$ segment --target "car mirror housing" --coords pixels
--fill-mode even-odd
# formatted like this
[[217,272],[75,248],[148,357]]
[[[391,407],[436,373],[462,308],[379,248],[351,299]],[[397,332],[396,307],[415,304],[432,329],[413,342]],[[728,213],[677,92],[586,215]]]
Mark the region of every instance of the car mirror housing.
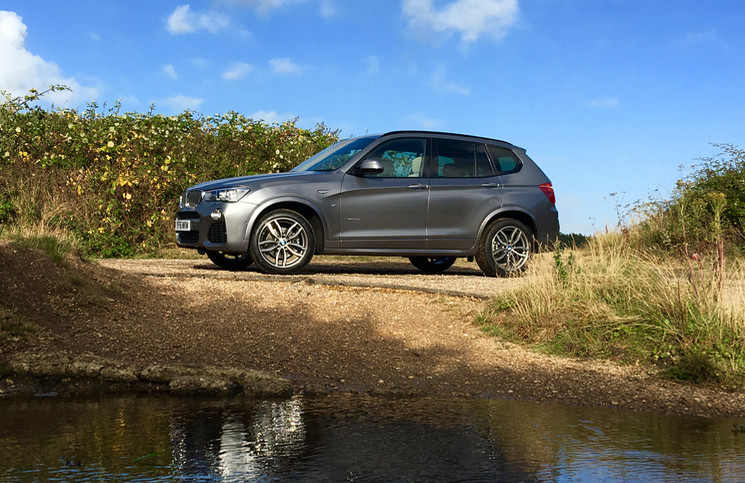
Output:
[[370,159],[366,159],[358,166],[357,172],[363,175],[368,174],[378,174],[383,173],[384,169],[382,162],[380,160]]

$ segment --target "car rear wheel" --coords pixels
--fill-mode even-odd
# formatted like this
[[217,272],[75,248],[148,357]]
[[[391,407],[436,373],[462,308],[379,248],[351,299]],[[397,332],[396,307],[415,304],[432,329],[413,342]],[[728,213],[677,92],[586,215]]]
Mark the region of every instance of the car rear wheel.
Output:
[[426,273],[441,273],[448,269],[455,263],[456,259],[455,257],[409,257],[410,262],[419,270]]
[[252,258],[258,267],[264,272],[276,274],[290,274],[299,272],[311,261],[315,248],[315,235],[309,222],[301,215],[294,211],[281,209],[270,212],[259,219],[253,231],[250,242]]
[[247,253],[240,254],[221,252],[223,251],[207,251],[208,258],[216,265],[221,268],[231,270],[241,270],[250,266],[254,263],[251,258]]
[[498,276],[503,277],[518,274],[524,270],[533,250],[533,234],[531,230],[519,221],[511,219],[500,219],[488,226],[480,242],[476,258],[477,263],[486,276]]

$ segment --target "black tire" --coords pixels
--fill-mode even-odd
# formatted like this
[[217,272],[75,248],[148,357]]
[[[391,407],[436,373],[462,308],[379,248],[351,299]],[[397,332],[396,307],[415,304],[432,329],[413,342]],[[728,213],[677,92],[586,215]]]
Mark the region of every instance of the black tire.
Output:
[[426,273],[442,273],[453,265],[457,258],[453,257],[409,257],[410,262],[419,270]]
[[227,253],[220,251],[207,251],[208,258],[216,265],[221,268],[229,270],[242,270],[247,268],[253,264],[253,261],[247,252],[242,254]]
[[303,216],[292,210],[280,209],[268,213],[259,219],[253,229],[250,241],[250,252],[254,262],[263,272],[275,274],[291,274],[299,272],[309,264],[315,251],[315,236],[312,226]]
[[479,244],[476,260],[483,273],[487,276],[496,276],[505,277],[520,274],[526,267],[528,261],[534,250],[533,231],[517,220],[509,219],[500,219],[490,224],[485,231]]

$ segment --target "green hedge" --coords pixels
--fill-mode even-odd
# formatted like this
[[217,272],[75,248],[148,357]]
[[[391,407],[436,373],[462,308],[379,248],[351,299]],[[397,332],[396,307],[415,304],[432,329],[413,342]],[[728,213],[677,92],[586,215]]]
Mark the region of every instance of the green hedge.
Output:
[[718,244],[724,243],[731,252],[745,253],[745,151],[730,144],[713,144],[722,151],[715,156],[701,159],[702,163],[687,177],[678,181],[669,199],[653,200],[638,204],[635,209],[641,220],[637,228],[642,246],[658,248],[670,253],[695,252],[706,252],[715,249]]
[[12,98],[5,92],[5,101],[0,107],[0,229],[44,227],[73,233],[85,253],[97,256],[125,256],[158,249],[173,241],[172,222],[179,196],[187,186],[207,180],[261,173],[286,171],[338,140],[338,133],[319,123],[313,130],[298,128],[295,120],[273,125],[247,118],[235,112],[207,117],[188,110],[174,117],[154,113],[154,105],[148,113],[122,112],[119,102],[110,108],[92,103],[82,112],[72,109],[44,109],[34,104],[44,93],[67,88],[61,85],[42,92],[32,90],[28,96]]

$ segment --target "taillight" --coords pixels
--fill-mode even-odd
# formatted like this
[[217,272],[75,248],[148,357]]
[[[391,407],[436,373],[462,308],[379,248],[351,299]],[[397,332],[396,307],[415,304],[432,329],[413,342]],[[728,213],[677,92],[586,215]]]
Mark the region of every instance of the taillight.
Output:
[[549,182],[550,183],[546,183],[539,185],[539,187],[543,193],[544,193],[552,204],[555,204],[555,195],[554,190],[551,183]]

